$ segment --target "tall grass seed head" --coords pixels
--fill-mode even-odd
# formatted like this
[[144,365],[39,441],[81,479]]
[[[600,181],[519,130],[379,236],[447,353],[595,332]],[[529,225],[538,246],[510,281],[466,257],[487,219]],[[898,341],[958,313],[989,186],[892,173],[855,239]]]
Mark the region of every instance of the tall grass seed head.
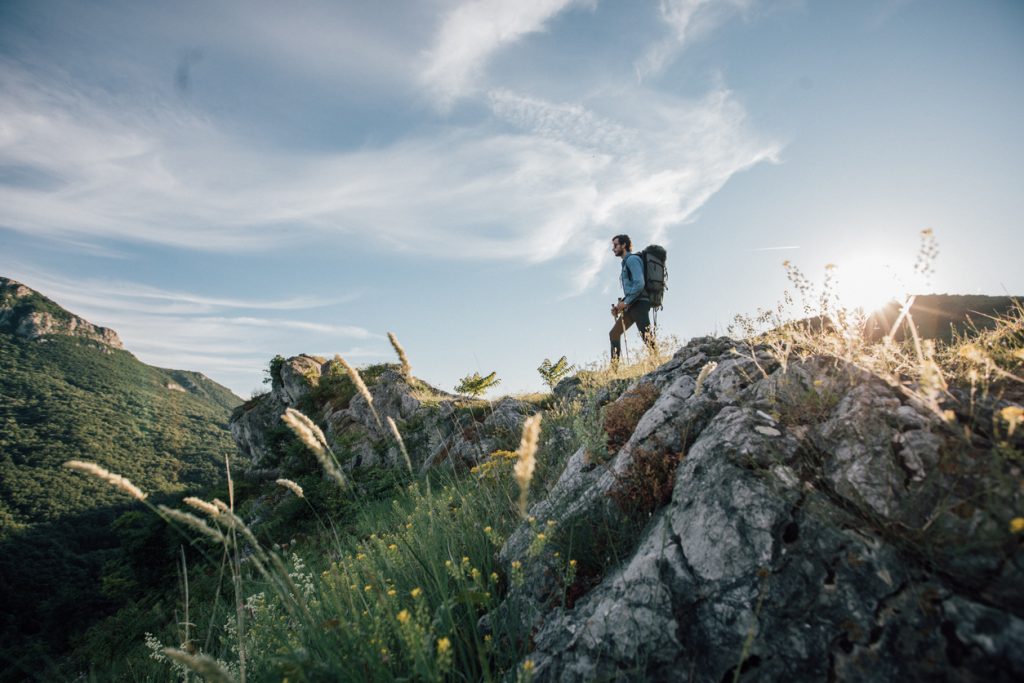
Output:
[[403,375],[408,379],[412,377],[411,366],[403,346],[399,342],[396,336],[391,332],[387,333],[388,338],[396,353],[401,363]]
[[276,480],[276,484],[288,489],[296,496],[299,498],[304,498],[304,492],[301,486],[292,480],[283,478]]
[[357,370],[341,357],[340,355],[336,354],[334,359],[341,364],[345,369],[359,394],[363,397],[371,407],[373,404],[373,398],[362,378]]
[[191,496],[183,499],[184,503],[194,508],[203,512],[211,517],[216,518],[222,513],[217,506],[200,498]]
[[97,464],[90,462],[74,460],[69,460],[62,465],[67,468],[89,474],[105,482],[137,500],[142,501],[148,496],[143,491],[136,486],[127,478],[109,471]]

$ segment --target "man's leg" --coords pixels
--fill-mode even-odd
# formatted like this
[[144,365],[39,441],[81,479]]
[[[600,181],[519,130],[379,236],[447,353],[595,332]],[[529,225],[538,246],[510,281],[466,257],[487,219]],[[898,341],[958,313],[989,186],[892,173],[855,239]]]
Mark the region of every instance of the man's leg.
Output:
[[621,354],[621,338],[627,329],[633,325],[633,320],[628,311],[622,314],[616,321],[609,333],[609,337],[611,346],[611,359],[612,363],[617,363]]
[[649,349],[653,351],[655,347],[655,342],[653,330],[650,324],[650,303],[645,301],[636,301],[629,309],[627,313],[635,322],[643,340]]

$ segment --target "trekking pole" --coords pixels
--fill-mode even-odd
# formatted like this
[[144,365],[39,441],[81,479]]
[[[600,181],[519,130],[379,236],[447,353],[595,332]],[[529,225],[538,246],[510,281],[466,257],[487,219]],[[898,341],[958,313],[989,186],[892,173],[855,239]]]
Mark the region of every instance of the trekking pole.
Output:
[[617,319],[619,321],[622,328],[622,333],[620,337],[621,344],[623,349],[622,352],[622,359],[625,360],[628,354],[628,346],[626,338],[626,326],[624,320],[624,314],[620,313]]

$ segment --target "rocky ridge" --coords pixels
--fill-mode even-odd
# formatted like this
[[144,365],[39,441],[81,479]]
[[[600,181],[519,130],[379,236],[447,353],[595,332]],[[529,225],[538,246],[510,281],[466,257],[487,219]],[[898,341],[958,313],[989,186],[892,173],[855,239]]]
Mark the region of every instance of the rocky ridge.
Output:
[[[526,574],[498,612],[483,619],[520,619],[522,635],[533,642],[534,681],[649,680],[732,681],[739,668],[743,681],[920,680],[1020,680],[1024,675],[1024,550],[1008,524],[1024,507],[1019,464],[992,449],[996,435],[978,430],[970,438],[878,379],[849,366],[814,358],[782,367],[763,350],[746,359],[730,354],[731,340],[694,339],[667,364],[636,382],[653,386],[660,393],[627,442],[607,463],[590,463],[584,447],[575,452],[552,490],[529,510],[532,518],[545,521],[550,543],[575,557],[595,548],[569,542],[589,529],[629,528],[631,521],[610,495],[642,453],[681,453],[670,501],[645,521],[637,534],[580,598],[562,583],[564,556],[536,552],[539,523],[523,523],[502,548],[500,558],[509,573],[518,561]],[[698,375],[709,362],[718,362],[698,391]]]
[[482,409],[473,402],[436,389],[417,379],[404,377],[397,366],[378,366],[377,371],[363,375],[373,400],[373,407],[352,386],[338,362],[300,354],[281,361],[273,372],[270,391],[248,402],[235,412],[230,423],[231,431],[242,453],[248,456],[252,473],[274,474],[283,464],[271,441],[272,434],[286,408],[300,409],[321,425],[330,444],[347,469],[381,466],[405,466],[403,457],[387,426],[378,423],[373,408],[381,419],[391,416],[406,440],[414,465],[422,471],[435,466],[472,466],[499,448],[515,448],[525,417],[535,411],[529,404],[512,398],[505,398]]
[[[641,395],[651,396],[623,443],[604,459],[579,446],[549,490],[540,495],[498,554],[510,586],[501,607],[481,618],[481,631],[511,624],[530,649],[533,681],[653,680],[706,681],[794,681],[1020,680],[1024,675],[1024,549],[1009,525],[1024,509],[1019,453],[1024,450],[1024,429],[1009,436],[993,417],[1006,402],[946,400],[957,419],[950,422],[875,376],[832,359],[814,357],[781,364],[764,348],[737,356],[733,339],[699,337],[680,349],[668,363],[625,386],[609,385],[581,409],[598,425],[607,412]],[[255,476],[288,467],[268,436],[287,407],[301,408],[322,426],[346,468],[405,466],[395,445],[362,396],[338,381],[343,372],[335,362],[298,355],[277,364],[271,390],[237,410],[230,427]],[[378,366],[366,376],[377,411],[396,420],[420,472],[435,466],[472,467],[496,449],[514,449],[523,420],[535,407],[508,397],[476,412],[463,400],[402,375],[396,366]],[[548,426],[538,456],[579,440],[578,432]],[[567,404],[586,396],[578,376],[557,386],[552,399]],[[667,483],[636,478],[651,458],[671,463]],[[659,489],[671,492],[660,504],[638,499],[640,514],[623,500],[652,498]]]
[[123,344],[115,331],[109,328],[97,326],[64,310],[52,301],[19,282],[0,276],[0,330],[8,331],[16,336],[29,340],[45,341],[45,337],[52,335],[62,335],[83,338],[112,348],[123,349]]

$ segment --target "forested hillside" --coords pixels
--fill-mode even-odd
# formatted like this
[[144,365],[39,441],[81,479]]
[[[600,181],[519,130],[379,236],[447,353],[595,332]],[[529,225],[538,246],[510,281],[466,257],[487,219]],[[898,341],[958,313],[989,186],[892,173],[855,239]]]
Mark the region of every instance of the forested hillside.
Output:
[[90,460],[130,475],[145,491],[167,495],[223,479],[224,459],[235,451],[227,426],[229,412],[240,400],[224,387],[197,373],[162,369],[146,365],[122,348],[115,332],[88,323],[24,285],[0,277],[0,578],[0,603],[4,604],[2,652],[58,651],[66,645],[66,634],[79,629],[114,605],[116,589],[103,575],[117,565],[123,545],[111,524],[126,508],[123,500],[103,486],[82,484],[75,474],[60,466],[69,459]]

